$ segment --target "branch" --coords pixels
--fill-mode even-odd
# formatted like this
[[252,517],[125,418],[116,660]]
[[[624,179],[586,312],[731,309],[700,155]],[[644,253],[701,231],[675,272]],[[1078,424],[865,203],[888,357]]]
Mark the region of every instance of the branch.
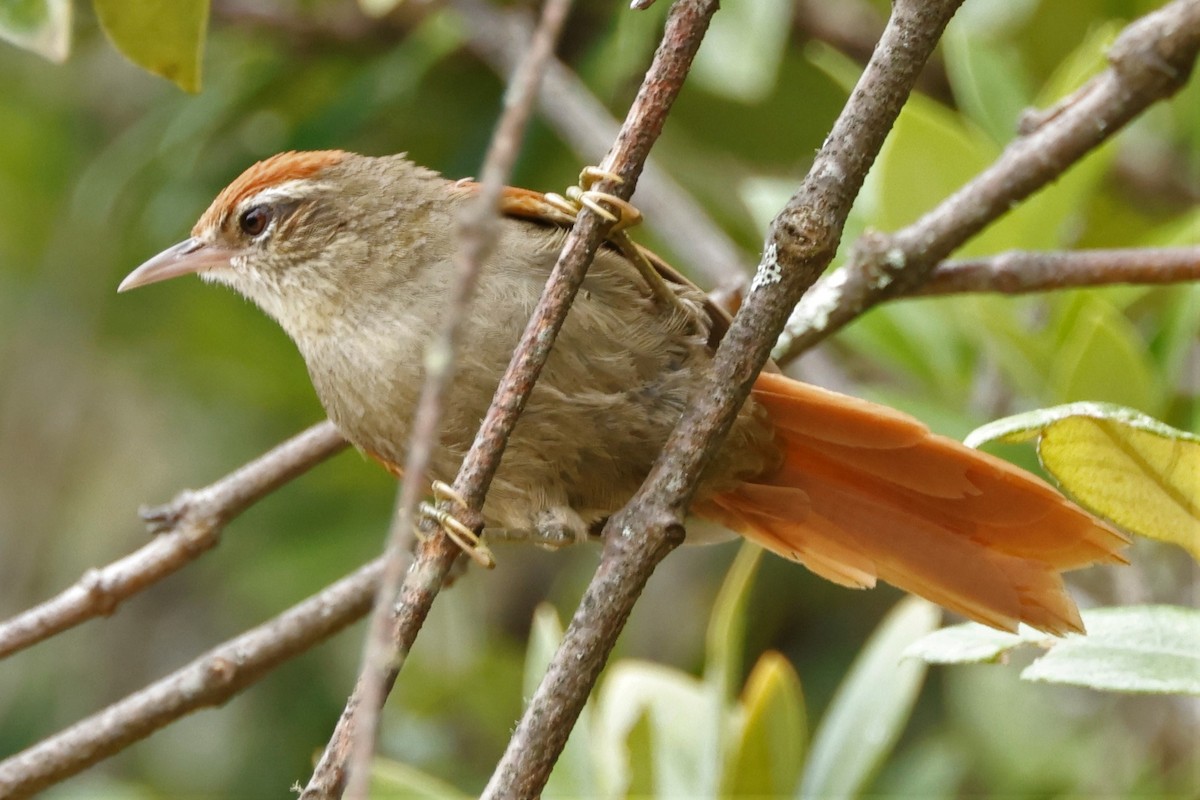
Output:
[[987,292],[1018,294],[1073,288],[1126,284],[1163,284],[1200,280],[1200,246],[1184,247],[1108,249],[1050,252],[1010,251],[986,258],[942,262],[935,267],[925,282],[907,295],[912,297]]
[[77,583],[53,598],[0,624],[0,659],[94,617],[111,615],[124,600],[170,575],[218,543],[223,526],[256,501],[344,448],[346,443],[331,422],[325,421],[298,435],[207,487],[181,493],[167,505],[140,512],[157,535],[137,551],[104,567],[87,571]]
[[[359,678],[328,745],[302,797],[337,797],[344,786],[350,799],[365,798],[369,790],[370,764],[377,734],[379,714],[427,612],[459,550],[443,535],[435,536],[420,553],[412,570],[408,569],[416,505],[426,485],[425,475],[436,445],[442,408],[453,376],[454,364],[480,267],[494,245],[498,231],[497,215],[507,175],[516,159],[541,78],[571,4],[570,0],[547,0],[540,23],[511,80],[505,99],[505,107],[484,161],[479,197],[469,207],[461,223],[456,280],[452,289],[445,325],[426,353],[426,378],[417,407],[396,511],[385,555],[385,568],[365,646]],[[414,610],[412,614],[396,613],[392,601],[403,591],[400,607]],[[477,516],[486,484],[471,509]],[[417,588],[417,605],[402,605]],[[398,620],[411,620],[412,627],[395,627]],[[434,527],[425,523],[426,533],[434,533]]]
[[578,608],[564,638],[485,791],[484,798],[537,797],[636,600],[655,566],[683,537],[682,520],[703,467],[729,429],[792,306],[834,255],[848,211],[874,158],[958,2],[954,0],[896,0],[893,15],[854,93],[840,116],[800,190],[773,224],[754,286],[714,359],[707,386],[684,412],[654,469],[633,500],[607,522],[603,561]]
[[382,559],[367,565],[264,624],[212,650],[172,674],[18,754],[0,763],[0,797],[15,800],[32,794],[115,753],[185,715],[204,707],[221,705],[238,692],[257,681],[277,665],[311,648],[365,614],[370,608],[382,568]]
[[868,234],[859,241],[848,264],[823,278],[796,308],[775,353],[777,360],[788,361],[882,300],[912,291],[925,281],[936,264],[1022,200],[1049,183],[1152,104],[1171,96],[1186,83],[1200,49],[1200,0],[1177,0],[1127,26],[1109,51],[1110,68],[1051,109],[1026,116],[1021,136],[1010,144],[996,162],[914,224],[892,235]]

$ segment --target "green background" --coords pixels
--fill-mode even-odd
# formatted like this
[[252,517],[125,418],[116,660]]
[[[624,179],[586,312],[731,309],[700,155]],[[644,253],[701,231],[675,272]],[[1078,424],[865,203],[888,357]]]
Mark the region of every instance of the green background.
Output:
[[[401,11],[370,20],[353,3],[315,1],[274,5],[216,3],[208,31],[201,93],[190,95],[124,61],[101,32],[91,6],[77,3],[72,54],[61,66],[5,44],[0,52],[0,617],[13,615],[146,541],[135,509],[211,481],[322,416],[299,358],[282,332],[240,297],[189,278],[117,296],[115,286],[139,262],[183,237],[217,191],[251,162],[281,150],[337,147],[372,154],[402,151],[451,177],[476,174],[501,102],[502,82],[462,44],[453,18]],[[1080,399],[1122,402],[1186,430],[1197,430],[1197,288],[1119,288],[1024,298],[966,297],[896,303],[871,313],[799,363],[803,377],[905,408],[951,436],[1012,411]],[[380,549],[395,487],[386,474],[352,451],[290,484],[231,524],[220,547],[119,610],[0,663],[0,754],[10,754],[139,688],[350,571]],[[729,0],[655,154],[755,263],[766,221],[798,183],[843,101],[885,4]],[[1187,792],[1197,787],[1196,708],[1168,698],[1132,699],[1018,683],[1011,669],[971,667],[932,670],[912,721],[872,791],[1042,796]],[[1146,2],[969,2],[888,143],[850,222],[847,241],[867,226],[887,230],[911,222],[998,155],[1023,107],[1053,102],[1103,66],[1103,49],[1123,22],[1156,6]],[[477,793],[520,712],[524,644],[536,604],[549,599],[567,617],[599,554],[590,546],[556,554],[501,546],[496,571],[472,571],[440,599],[385,714],[381,750]],[[306,779],[351,686],[360,650],[361,625],[275,672],[221,709],[192,716],[60,787],[61,797],[284,797],[291,782]],[[1200,242],[1200,90],[1194,83],[970,246],[970,252]],[[746,661],[773,647],[794,662],[814,720],[872,627],[900,595],[892,589],[850,593],[778,559],[765,559],[749,605]],[[656,574],[616,653],[698,670],[711,603],[735,547],[681,549]],[[561,54],[616,116],[627,107],[658,35],[667,3],[637,14],[618,3],[579,1],[564,35]],[[1131,569],[1081,573],[1076,594],[1085,605],[1189,601],[1195,586],[1194,564],[1162,545],[1138,545]],[[562,190],[596,154],[575,154],[544,124],[534,121],[512,182],[542,190]],[[825,23],[837,7],[860,13],[863,21]],[[671,248],[649,233],[637,235],[670,258]],[[1029,451],[1003,451],[1032,467]]]

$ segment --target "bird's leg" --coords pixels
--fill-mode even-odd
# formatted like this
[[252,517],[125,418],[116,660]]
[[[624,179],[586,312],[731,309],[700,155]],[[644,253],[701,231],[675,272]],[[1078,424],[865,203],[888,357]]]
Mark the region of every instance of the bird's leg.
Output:
[[[479,535],[450,512],[442,509],[431,503],[423,502],[418,505],[418,513],[437,524],[442,531],[470,557],[477,563],[486,568],[492,569],[496,563],[493,555]],[[435,501],[451,501],[465,508],[467,504],[460,494],[446,483],[434,480],[431,486]]]
[[578,543],[579,539],[572,531],[564,530],[518,529],[498,528],[485,528],[483,533],[489,540],[516,543],[529,543],[546,550],[556,551],[564,547]]
[[619,184],[624,182],[620,176],[589,165],[581,171],[579,185],[568,188],[564,196],[548,192],[544,198],[551,206],[572,218],[585,206],[610,224],[607,238],[636,267],[655,298],[666,306],[690,317],[695,315],[695,311],[683,302],[679,295],[666,281],[628,234],[627,229],[641,222],[643,214],[628,201],[607,193],[595,191],[590,188],[602,179],[609,179]]
[[512,528],[486,528],[483,533],[491,540],[500,540],[531,543],[548,550],[557,550],[569,545],[585,542],[594,537],[591,529],[575,510],[564,504],[551,504],[534,512],[530,515],[528,527]]

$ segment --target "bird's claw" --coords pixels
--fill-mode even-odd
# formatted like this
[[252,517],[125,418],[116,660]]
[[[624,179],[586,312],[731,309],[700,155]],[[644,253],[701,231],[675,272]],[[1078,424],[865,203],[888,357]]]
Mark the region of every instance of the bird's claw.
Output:
[[544,195],[546,202],[569,219],[574,219],[582,208],[587,208],[599,216],[610,225],[607,237],[638,270],[654,297],[668,308],[689,317],[694,317],[695,313],[666,282],[661,275],[627,234],[627,229],[641,222],[643,218],[641,212],[629,201],[608,193],[595,191],[591,187],[605,179],[619,185],[625,180],[616,174],[594,166],[587,166],[581,171],[578,185],[566,189],[565,196],[552,193]]
[[619,185],[625,182],[619,175],[606,171],[594,166],[587,166],[581,171],[578,185],[569,187],[563,195],[549,193],[545,195],[546,200],[558,210],[572,218],[576,216],[581,208],[588,208],[612,226],[610,233],[625,230],[641,222],[642,218],[641,212],[629,202],[617,196],[604,192],[595,191],[591,187],[603,180],[608,180]]
[[[475,531],[461,521],[450,512],[442,509],[431,503],[423,502],[418,505],[419,513],[436,524],[446,536],[462,549],[464,553],[481,566],[490,569],[496,564],[493,554]],[[462,496],[449,485],[441,481],[433,481],[431,487],[435,500],[439,502],[449,501],[465,508],[467,504]]]

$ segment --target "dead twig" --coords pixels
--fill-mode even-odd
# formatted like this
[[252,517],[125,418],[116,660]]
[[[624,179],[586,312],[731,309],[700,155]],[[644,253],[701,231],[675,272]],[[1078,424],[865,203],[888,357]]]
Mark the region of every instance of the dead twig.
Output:
[[253,503],[347,446],[344,439],[329,420],[303,432],[205,488],[185,491],[165,506],[142,510],[142,515],[156,535],[140,549],[104,567],[88,570],[78,582],[54,597],[0,624],[0,659],[98,616],[111,615],[124,600],[162,580],[216,545],[226,524]]
[[168,676],[0,763],[0,796],[12,800],[28,796],[90,766],[193,711],[210,706],[219,706],[281,663],[313,647],[365,614],[370,607],[382,568],[382,559],[367,565],[264,624],[222,644]]

